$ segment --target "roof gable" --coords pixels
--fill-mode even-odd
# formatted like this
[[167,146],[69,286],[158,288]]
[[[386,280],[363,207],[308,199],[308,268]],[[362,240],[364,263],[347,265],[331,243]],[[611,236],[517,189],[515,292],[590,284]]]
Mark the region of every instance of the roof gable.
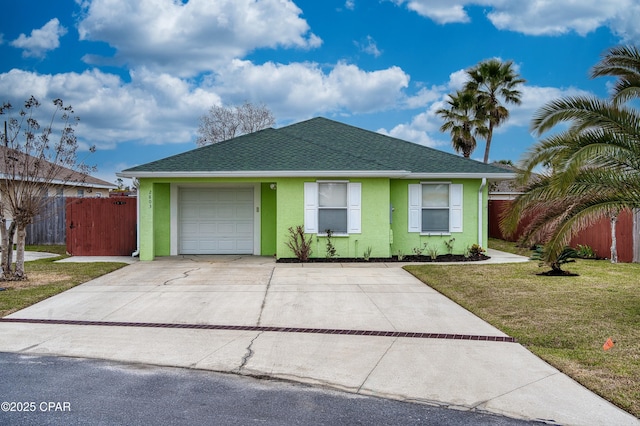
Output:
[[319,117],[276,129],[270,128],[217,143],[128,169],[122,172],[122,176],[131,176],[162,173],[253,172],[336,172],[356,171],[376,173],[393,172],[415,174],[505,174],[503,169],[413,143]]

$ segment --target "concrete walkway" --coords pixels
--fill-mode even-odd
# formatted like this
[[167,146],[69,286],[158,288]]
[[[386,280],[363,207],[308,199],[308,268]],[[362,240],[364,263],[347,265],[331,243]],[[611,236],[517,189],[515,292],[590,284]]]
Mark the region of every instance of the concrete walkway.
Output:
[[530,353],[518,343],[510,343],[507,336],[427,286],[394,264],[307,264],[303,265],[275,264],[272,258],[232,256],[180,256],[133,264],[13,314],[0,323],[0,351],[107,359],[116,361],[184,367],[295,380],[365,394],[563,424],[580,425],[606,424],[639,425],[638,419],[608,403]]

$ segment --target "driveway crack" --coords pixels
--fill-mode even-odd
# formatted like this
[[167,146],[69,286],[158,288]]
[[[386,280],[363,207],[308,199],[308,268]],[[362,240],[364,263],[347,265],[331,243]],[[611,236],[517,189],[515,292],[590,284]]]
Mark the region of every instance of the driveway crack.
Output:
[[188,278],[190,273],[196,271],[200,269],[201,268],[194,268],[183,272],[182,271],[182,276],[177,277],[164,281],[163,285],[167,285],[173,281],[179,280],[181,279]]
[[252,347],[254,343],[258,338],[262,334],[265,332],[261,331],[252,339],[246,349],[246,352],[241,361],[241,363],[237,370],[238,373],[241,373],[243,369],[252,357],[254,355],[254,351]]
[[267,298],[268,293],[271,285],[271,283],[275,269],[276,268],[272,268],[269,277],[266,287],[265,292],[262,303],[260,309],[259,315],[257,321],[257,326],[260,326],[261,324],[262,315],[266,304]]
[[384,358],[399,338],[394,338],[390,345],[388,347],[385,351],[380,357],[376,363],[367,375],[367,376],[363,381],[361,385],[357,389],[356,393],[360,393],[362,389],[366,383],[369,379],[369,378],[377,368],[380,363]]
[[358,285],[358,287],[365,295],[376,308],[378,311],[384,318],[387,321],[394,331],[397,331],[397,329],[393,323],[387,316],[384,311],[380,308],[367,292],[366,290],[361,287],[361,285]]

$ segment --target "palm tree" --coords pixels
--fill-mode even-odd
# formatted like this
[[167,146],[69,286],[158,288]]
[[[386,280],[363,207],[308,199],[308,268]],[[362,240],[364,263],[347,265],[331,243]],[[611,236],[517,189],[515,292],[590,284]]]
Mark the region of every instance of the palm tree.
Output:
[[591,74],[592,78],[603,76],[613,76],[619,78],[614,87],[612,99],[616,104],[623,103],[634,98],[640,97],[640,50],[634,46],[617,46],[606,51],[599,63],[593,67]]
[[[636,47],[610,48],[592,71],[592,76],[611,75],[619,76],[611,101],[591,97],[570,97],[553,101],[538,111],[532,121],[532,130],[540,135],[562,124],[569,124],[568,128],[537,142],[521,161],[519,179],[520,183],[527,183],[523,194],[516,199],[502,225],[505,231],[513,230],[523,215],[536,216],[522,235],[526,242],[545,241],[545,260],[550,264],[557,258],[573,235],[606,215],[613,219],[621,209],[640,207],[640,111],[622,102],[638,97],[640,93],[640,55]],[[544,166],[549,170],[538,179],[530,181],[533,170]]]
[[494,129],[506,121],[509,116],[509,110],[501,103],[520,105],[522,93],[516,88],[525,81],[514,70],[512,61],[503,62],[497,59],[484,60],[466,72],[469,78],[464,89],[476,93],[476,102],[486,119],[487,124],[486,145],[484,157],[484,163],[488,163],[491,143]]
[[447,101],[448,107],[440,109],[435,112],[446,122],[440,127],[441,132],[450,131],[452,144],[455,151],[463,154],[464,158],[469,158],[476,147],[476,136],[485,137],[487,130],[484,124],[484,118],[478,114],[475,93],[470,91],[458,91],[454,94],[450,94]]

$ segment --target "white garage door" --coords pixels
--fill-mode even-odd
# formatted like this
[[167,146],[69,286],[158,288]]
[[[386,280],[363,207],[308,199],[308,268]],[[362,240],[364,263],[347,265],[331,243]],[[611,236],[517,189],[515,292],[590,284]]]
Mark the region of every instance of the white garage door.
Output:
[[253,188],[181,188],[179,192],[179,254],[253,254]]

